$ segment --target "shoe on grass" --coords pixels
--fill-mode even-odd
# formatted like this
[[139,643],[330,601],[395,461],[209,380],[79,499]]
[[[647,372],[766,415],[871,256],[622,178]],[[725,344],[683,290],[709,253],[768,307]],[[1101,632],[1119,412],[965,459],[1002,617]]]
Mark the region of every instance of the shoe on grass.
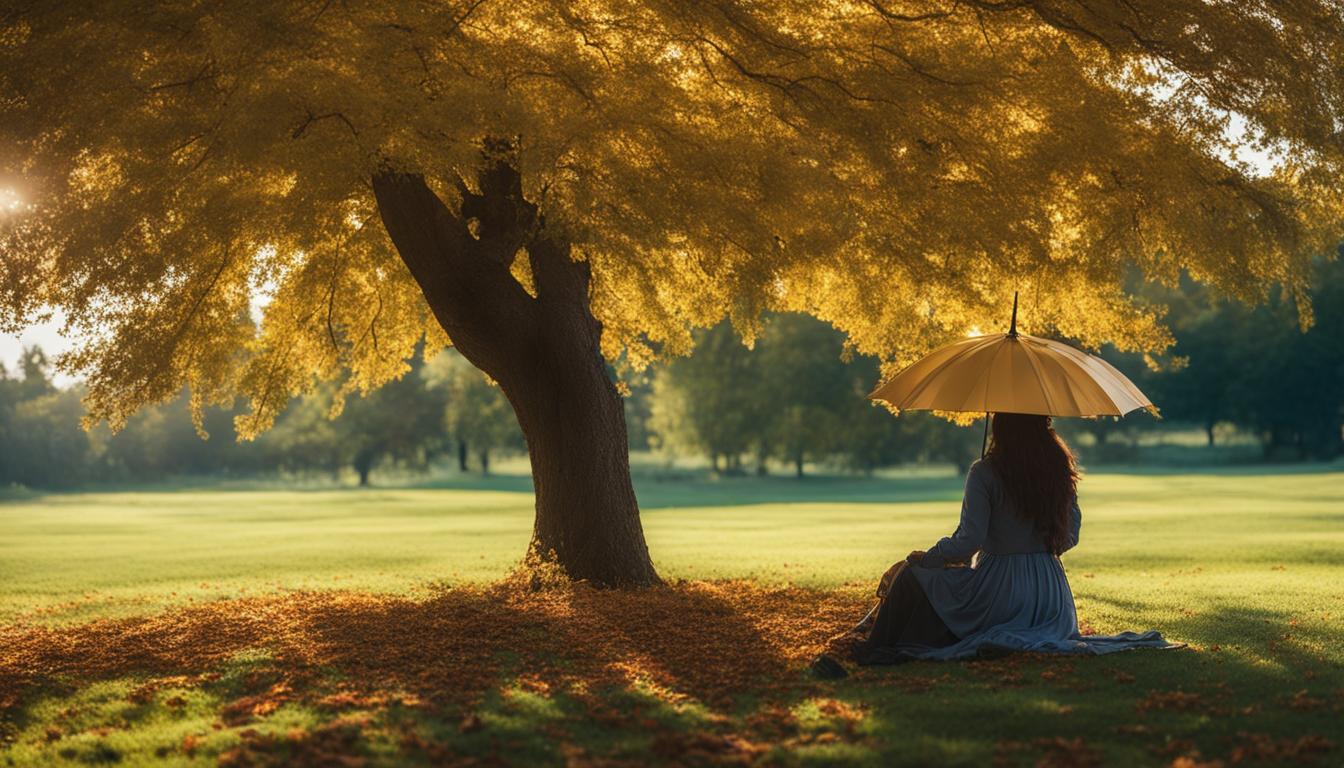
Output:
[[842,664],[829,655],[824,654],[817,657],[809,667],[810,674],[819,679],[840,679],[845,677],[849,674]]

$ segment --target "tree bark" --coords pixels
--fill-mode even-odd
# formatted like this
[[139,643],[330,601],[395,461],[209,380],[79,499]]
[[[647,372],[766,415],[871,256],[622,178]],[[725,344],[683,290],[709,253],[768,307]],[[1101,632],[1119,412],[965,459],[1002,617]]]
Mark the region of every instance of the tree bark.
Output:
[[[603,586],[641,586],[659,583],[646,546],[630,474],[623,402],[610,378],[599,346],[601,326],[590,311],[588,264],[571,258],[569,242],[548,232],[535,206],[524,199],[519,174],[507,161],[489,158],[477,176],[478,193],[459,183],[461,212],[453,213],[419,175],[386,170],[374,175],[373,186],[383,224],[438,320],[463,356],[496,381],[512,405],[529,448],[537,512],[529,555],[557,565],[570,577]],[[510,266],[521,251],[529,260],[537,295],[530,295],[511,275]]]

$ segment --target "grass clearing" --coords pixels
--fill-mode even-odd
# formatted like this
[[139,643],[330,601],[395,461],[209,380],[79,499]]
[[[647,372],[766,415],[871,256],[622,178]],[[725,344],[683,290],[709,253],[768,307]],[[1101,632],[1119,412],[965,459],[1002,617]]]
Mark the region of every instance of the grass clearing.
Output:
[[961,483],[951,476],[638,482],[649,546],[670,590],[616,594],[579,589],[537,597],[500,581],[520,558],[531,528],[531,499],[523,480],[507,477],[435,487],[360,490],[172,489],[27,497],[0,504],[0,684],[0,766],[98,762],[435,764],[469,758],[510,763],[1035,764],[1170,764],[1179,759],[1249,764],[1307,761],[1332,766],[1344,757],[1344,473],[1320,467],[1247,471],[1095,473],[1083,481],[1083,542],[1065,560],[1081,617],[1096,632],[1155,628],[1193,648],[1084,659],[1017,657],[995,661],[866,669],[839,684],[809,681],[799,671],[828,635],[863,611],[872,582],[890,562],[954,527]]

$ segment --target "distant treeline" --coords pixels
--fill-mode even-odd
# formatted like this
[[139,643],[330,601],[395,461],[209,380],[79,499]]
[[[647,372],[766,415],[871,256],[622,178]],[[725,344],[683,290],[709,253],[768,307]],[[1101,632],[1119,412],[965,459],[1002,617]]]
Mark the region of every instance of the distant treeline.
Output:
[[[951,461],[963,468],[979,454],[981,428],[960,428],[927,414],[906,413],[895,419],[864,399],[878,378],[877,360],[856,356],[842,361],[843,335],[826,325],[799,314],[769,317],[753,350],[746,349],[726,323],[704,333],[692,357],[670,360],[654,374],[648,398],[631,398],[631,407],[648,407],[644,433],[633,437],[674,452],[703,454],[720,471],[765,471],[769,459],[787,461],[800,475],[807,462],[829,461],[859,472],[914,461]],[[1261,458],[1273,460],[1329,459],[1344,453],[1344,260],[1317,263],[1312,297],[1314,324],[1301,333],[1295,301],[1277,291],[1255,308],[1214,296],[1188,278],[1176,287],[1134,286],[1138,297],[1170,308],[1165,319],[1177,342],[1161,359],[1146,361],[1141,355],[1105,348],[1100,354],[1127,374],[1160,408],[1165,424],[1198,427],[1211,447],[1221,426],[1252,435],[1261,445]],[[1153,418],[1143,414],[1122,419],[1061,420],[1058,427],[1082,447],[1088,460],[1128,459],[1135,432],[1156,427]]]
[[[0,483],[52,489],[86,484],[149,481],[184,475],[353,474],[364,484],[377,467],[425,468],[433,461],[450,462],[463,471],[488,472],[492,457],[526,450],[522,436],[504,395],[454,351],[415,361],[407,375],[368,395],[337,398],[330,388],[294,400],[272,429],[253,442],[237,442],[233,429],[234,411],[210,408],[204,416],[205,441],[192,425],[186,395],[140,412],[116,435],[101,426],[87,432],[81,428],[80,388],[54,388],[47,358],[36,348],[27,351],[17,372],[0,371]],[[753,348],[746,348],[728,323],[702,332],[694,355],[671,360],[633,378],[626,401],[631,447],[673,456],[702,455],[720,474],[763,473],[783,465],[797,475],[814,462],[858,472],[910,462],[952,462],[964,468],[979,452],[981,433],[926,414],[891,415],[864,397],[879,379],[876,359],[844,354],[842,334],[802,314],[770,315]],[[1344,264],[1319,263],[1313,296],[1314,326],[1302,334],[1291,298],[1275,295],[1257,308],[1215,298],[1188,280],[1177,289],[1137,288],[1139,296],[1171,307],[1166,321],[1178,341],[1154,369],[1136,354],[1101,351],[1160,405],[1165,422],[1199,427],[1213,445],[1223,424],[1256,436],[1266,459],[1330,459],[1344,451]],[[1106,446],[1123,445],[1134,431],[1154,426],[1149,417],[1066,421],[1071,437],[1090,432],[1088,459],[1106,458]]]
[[463,470],[487,472],[492,455],[523,450],[523,442],[511,409],[501,392],[456,353],[448,350],[426,362],[416,357],[408,374],[361,398],[357,393],[340,399],[330,386],[293,401],[273,427],[253,442],[239,442],[233,427],[238,410],[206,409],[201,427],[208,438],[203,440],[192,421],[186,394],[138,413],[115,435],[103,424],[86,433],[81,427],[81,388],[56,389],[50,382],[48,361],[40,349],[26,349],[17,378],[0,374],[0,485],[16,484],[42,488],[72,487],[92,483],[142,482],[189,475],[252,476],[274,474],[328,474],[337,477],[351,470],[365,485],[376,466],[424,469],[432,459],[448,457]]

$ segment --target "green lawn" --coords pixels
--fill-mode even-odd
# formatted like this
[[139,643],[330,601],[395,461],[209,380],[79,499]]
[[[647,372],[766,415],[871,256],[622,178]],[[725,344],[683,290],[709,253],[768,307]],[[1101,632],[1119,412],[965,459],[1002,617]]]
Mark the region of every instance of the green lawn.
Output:
[[[42,496],[0,503],[0,641],[0,681],[14,687],[0,696],[0,765],[98,761],[188,763],[438,763],[473,757],[483,762],[861,764],[1169,764],[1178,758],[1245,764],[1303,761],[1344,765],[1344,472],[1307,469],[1089,475],[1081,486],[1084,525],[1080,547],[1064,557],[1083,622],[1097,632],[1158,629],[1193,649],[1084,659],[1029,658],[863,670],[839,684],[810,681],[800,668],[830,628],[864,607],[864,596],[883,569],[911,549],[925,547],[954,526],[961,484],[951,476],[639,482],[647,539],[662,576],[680,584],[652,595],[520,594],[497,586],[524,551],[531,525],[531,496],[519,478],[376,490],[163,490]],[[117,658],[78,662],[103,647]],[[454,634],[485,634],[468,645]]]

